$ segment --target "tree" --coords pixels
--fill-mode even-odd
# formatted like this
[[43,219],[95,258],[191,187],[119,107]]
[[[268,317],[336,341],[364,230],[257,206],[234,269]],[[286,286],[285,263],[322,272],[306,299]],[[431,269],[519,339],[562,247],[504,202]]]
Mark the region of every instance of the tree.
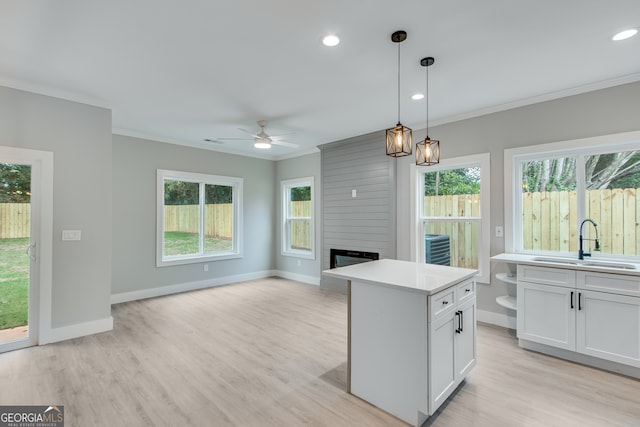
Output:
[[291,201],[310,201],[311,199],[311,187],[309,186],[306,186],[302,187],[295,187],[291,188]]
[[[611,153],[587,156],[585,163],[585,186],[587,190],[614,188],[640,188],[640,151],[630,151],[632,152]],[[535,160],[523,162],[523,191],[528,192],[555,191],[570,191],[576,189],[576,157],[564,157],[541,160]]]
[[20,165],[4,163],[0,163],[0,203],[30,203],[31,166],[27,165]]
[[469,168],[455,169],[425,173],[425,196],[449,195],[470,194],[480,194],[480,167]]

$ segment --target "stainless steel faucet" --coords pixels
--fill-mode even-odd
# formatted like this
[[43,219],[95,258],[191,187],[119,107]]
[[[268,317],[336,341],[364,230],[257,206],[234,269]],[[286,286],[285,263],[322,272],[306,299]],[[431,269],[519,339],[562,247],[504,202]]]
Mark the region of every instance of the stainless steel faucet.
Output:
[[[597,225],[592,219],[586,218],[588,219],[583,220],[580,226],[579,231],[579,244],[578,259],[583,260],[585,256],[591,256],[591,253],[583,251],[583,240],[591,240],[595,241],[593,251],[600,251],[600,244],[599,242]],[[595,234],[595,239],[589,239],[583,238],[582,231],[583,227],[586,222],[590,222],[594,226]]]

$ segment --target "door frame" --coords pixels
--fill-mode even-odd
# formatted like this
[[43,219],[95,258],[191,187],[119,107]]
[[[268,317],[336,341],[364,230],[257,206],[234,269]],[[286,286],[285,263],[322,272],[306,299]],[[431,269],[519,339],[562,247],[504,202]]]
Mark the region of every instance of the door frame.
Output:
[[31,166],[31,197],[30,245],[36,243],[31,253],[35,255],[35,260],[30,261],[29,292],[29,337],[21,339],[4,344],[0,344],[0,352],[8,351],[33,345],[37,345],[42,342],[48,342],[47,338],[51,333],[52,279],[53,207],[53,152],[5,146],[0,146],[0,160],[4,163],[26,164]]

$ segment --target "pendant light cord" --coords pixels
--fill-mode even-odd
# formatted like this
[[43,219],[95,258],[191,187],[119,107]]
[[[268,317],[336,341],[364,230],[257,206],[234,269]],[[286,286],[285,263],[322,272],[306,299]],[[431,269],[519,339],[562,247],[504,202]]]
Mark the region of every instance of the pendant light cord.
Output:
[[429,115],[429,91],[428,70],[429,66],[426,66],[426,92],[425,96],[426,114],[426,136],[428,139],[429,131],[429,123],[428,119]]
[[398,107],[398,124],[400,124],[400,42],[398,42],[398,77],[397,81],[398,81],[397,87]]

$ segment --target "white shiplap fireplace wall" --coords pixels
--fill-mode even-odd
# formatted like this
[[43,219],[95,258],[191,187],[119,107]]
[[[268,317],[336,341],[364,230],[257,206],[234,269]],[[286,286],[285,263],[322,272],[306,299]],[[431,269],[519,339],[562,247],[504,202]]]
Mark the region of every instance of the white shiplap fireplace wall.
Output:
[[[396,257],[396,201],[395,190],[396,159],[385,155],[384,131],[369,134],[321,146],[322,206],[322,269],[329,269],[330,255],[330,248],[372,252],[378,252],[380,259]],[[321,287],[345,290],[346,282],[323,277],[321,281]]]

